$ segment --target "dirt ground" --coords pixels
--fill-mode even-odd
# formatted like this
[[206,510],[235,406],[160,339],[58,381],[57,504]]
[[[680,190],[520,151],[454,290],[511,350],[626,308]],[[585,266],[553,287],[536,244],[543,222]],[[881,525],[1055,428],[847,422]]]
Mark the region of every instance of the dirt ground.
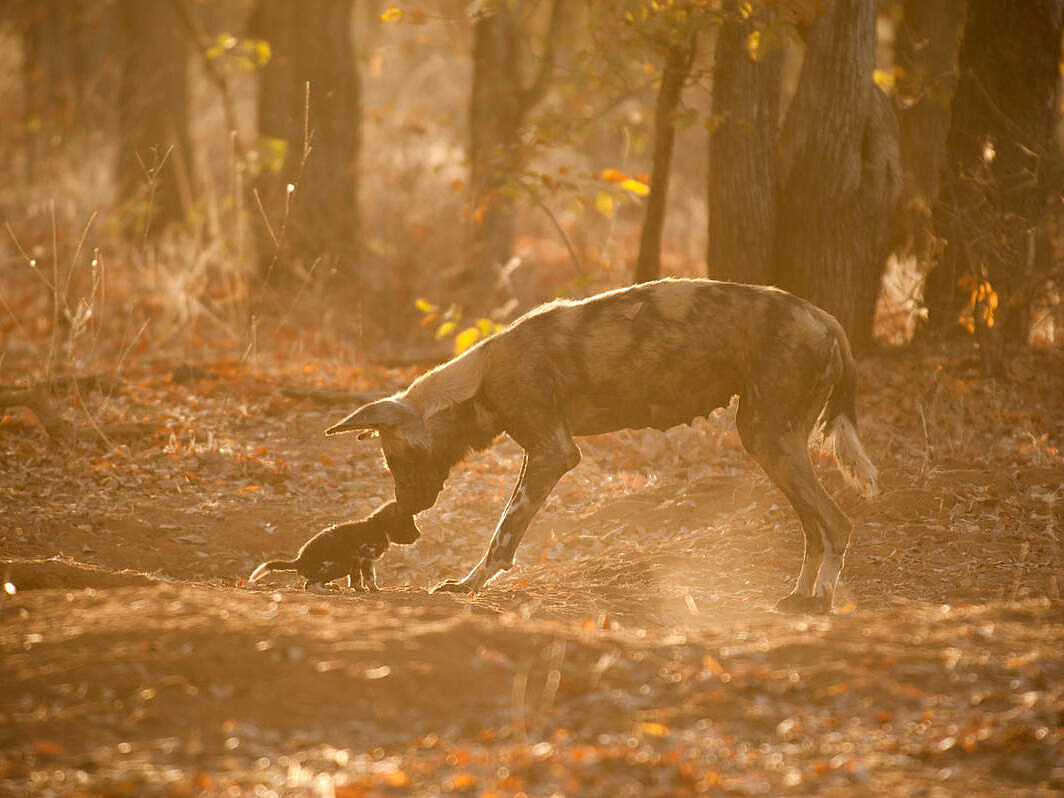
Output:
[[479,558],[518,471],[519,449],[506,440],[458,466],[436,506],[418,517],[424,535],[414,546],[394,546],[378,564],[379,594],[302,592],[294,576],[280,574],[250,586],[245,578],[261,560],[291,553],[327,523],[367,514],[392,494],[376,440],[325,439],[320,432],[352,407],[285,395],[295,384],[374,392],[406,385],[414,370],[361,367],[267,368],[222,359],[190,365],[141,359],[117,390],[65,399],[66,417],[97,433],[56,445],[25,411],[10,409],[0,425],[0,795],[112,796],[275,795],[678,796],[700,794],[1052,795],[1064,790],[1064,549],[1061,538],[1064,509],[1064,355],[1038,351],[1013,364],[1009,382],[985,379],[965,350],[879,354],[861,362],[860,433],[882,472],[882,495],[863,501],[847,488],[827,459],[815,457],[822,479],[856,525],[833,616],[782,616],[771,609],[797,576],[802,544],[797,520],[782,496],[742,451],[728,411],[668,433],[629,432],[583,440],[584,462],[563,480],[529,531],[515,567],[475,598],[428,594],[427,587],[465,572]]

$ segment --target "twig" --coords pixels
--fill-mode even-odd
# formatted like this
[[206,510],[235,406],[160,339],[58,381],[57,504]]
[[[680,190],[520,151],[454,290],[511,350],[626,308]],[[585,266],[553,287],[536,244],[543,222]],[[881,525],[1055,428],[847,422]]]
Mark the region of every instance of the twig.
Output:
[[120,373],[123,361],[149,324],[149,320],[145,320],[136,334],[128,345],[121,353],[114,370],[115,374]]
[[[103,431],[93,416],[89,411],[80,390],[77,379],[73,383],[75,390],[78,403],[92,427],[100,438],[108,448],[112,450],[116,448],[113,442]],[[132,454],[127,451],[127,458],[132,460]]]
[[11,227],[9,222],[5,221],[4,226],[16,248],[26,261],[28,266],[32,269],[34,273],[44,284],[50,291],[54,290],[53,285],[43,273],[37,268],[36,259],[29,255],[23,247]]
[[[170,144],[161,159],[156,158],[156,163],[150,168],[146,166],[139,153],[135,154],[148,182],[149,192],[146,211],[145,226],[142,242],[146,246],[150,234],[155,195],[158,182],[158,173],[165,166],[175,146]],[[152,151],[158,156],[158,151],[153,146]]]
[[280,239],[275,249],[274,255],[266,270],[265,278],[267,282],[270,280],[274,267],[279,261],[282,249],[287,240],[288,225],[291,209],[291,197],[300,184],[308,158],[312,150],[312,133],[309,126],[310,93],[311,89],[310,81],[305,81],[304,119],[304,137],[302,158],[295,178],[285,188],[285,207],[280,232]]
[[46,375],[50,376],[58,343],[59,315],[59,276],[57,235],[55,215],[55,202],[52,198],[50,205],[51,230],[53,262],[53,289],[52,293],[53,301],[52,328],[48,354],[45,369]]
[[281,244],[273,230],[266,211],[257,188],[253,188],[252,193],[255,199],[266,229],[276,250],[280,248]]
[[544,211],[561,237],[568,251],[572,264],[577,276],[581,278],[586,276],[579,258],[571,241],[571,240],[555,215],[540,197],[529,187],[521,182],[522,186],[531,197],[534,203]]

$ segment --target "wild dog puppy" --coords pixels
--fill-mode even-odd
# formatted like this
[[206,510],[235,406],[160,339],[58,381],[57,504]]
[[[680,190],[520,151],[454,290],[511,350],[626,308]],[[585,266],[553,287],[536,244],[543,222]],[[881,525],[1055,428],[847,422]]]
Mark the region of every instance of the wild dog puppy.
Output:
[[413,543],[420,535],[412,516],[399,514],[396,501],[392,501],[382,506],[366,519],[360,521],[340,523],[323,530],[304,543],[295,559],[267,561],[259,565],[249,577],[249,582],[256,582],[268,573],[279,571],[297,571],[306,581],[306,587],[325,584],[346,575],[348,588],[354,583],[358,590],[378,590],[373,562],[383,554],[391,542],[404,544]]
[[556,301],[532,310],[503,331],[417,379],[404,391],[361,407],[325,431],[328,436],[358,430],[377,430],[402,514],[411,516],[433,504],[452,466],[470,451],[484,449],[504,431],[526,451],[520,476],[482,559],[463,579],[445,581],[436,590],[475,593],[501,571],[512,567],[517,547],[529,523],[560,477],[581,461],[574,437],[630,428],[668,428],[707,414],[739,395],[737,426],[744,446],[789,499],[801,522],[805,539],[804,558],[794,591],[776,605],[783,610],[829,612],[852,526],[816,479],[808,453],[810,433],[819,428],[847,479],[868,496],[877,492],[877,474],[856,433],[854,360],[844,331],[833,316],[805,301],[775,288],[693,279],[667,279],[606,292],[580,301]]

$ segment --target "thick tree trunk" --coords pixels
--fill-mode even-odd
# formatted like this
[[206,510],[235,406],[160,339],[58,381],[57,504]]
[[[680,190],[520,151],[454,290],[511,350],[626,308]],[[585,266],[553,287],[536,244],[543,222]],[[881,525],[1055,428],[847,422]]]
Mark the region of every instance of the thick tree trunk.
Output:
[[565,0],[553,0],[543,50],[535,76],[530,82],[525,82],[521,54],[526,34],[520,25],[524,14],[521,4],[508,0],[484,3],[474,22],[473,74],[469,116],[470,134],[469,153],[470,171],[465,263],[458,273],[459,289],[478,313],[490,310],[499,268],[506,264],[512,254],[515,225],[516,200],[520,194],[519,181],[528,154],[520,133],[528,115],[546,93],[554,63],[555,50],[562,23]]
[[965,0],[905,0],[895,38],[895,106],[899,124],[901,157],[906,179],[905,195],[907,226],[911,234],[918,235],[929,221],[931,208],[937,196],[944,158],[946,137],[949,126],[950,104],[956,83],[956,60],[965,9]]
[[123,56],[119,89],[119,131],[117,177],[119,195],[127,205],[132,231],[139,235],[157,232],[170,223],[184,220],[191,203],[192,150],[188,132],[188,48],[180,23],[169,2],[137,0],[119,0],[119,21]]
[[667,52],[655,112],[653,160],[650,187],[633,281],[639,283],[657,279],[661,276],[660,253],[675,136],[675,113],[692,66],[696,48],[696,37],[692,35],[683,42],[670,47]]
[[780,285],[835,314],[857,349],[871,342],[873,315],[889,244],[892,218],[900,191],[900,163],[897,145],[897,122],[886,98],[873,83],[875,36],[875,0],[834,0],[810,28],[800,80],[780,138],[774,271]]
[[[954,326],[960,312],[970,301],[980,283],[988,283],[997,296],[997,309],[988,305],[977,310],[974,321],[992,338],[991,318],[1007,342],[1024,343],[1028,330],[1028,302],[1039,258],[1049,258],[1047,247],[1036,247],[1050,189],[1056,184],[1057,160],[1054,129],[1058,114],[1056,105],[1064,0],[1030,0],[1021,9],[1007,0],[970,0],[958,62],[959,76],[952,104],[942,186],[935,212],[937,233],[947,242],[939,265],[929,275],[925,294],[933,329],[944,330]],[[990,358],[999,368],[1001,360],[991,353]]]
[[27,134],[26,155],[30,181],[38,177],[40,162],[55,146],[65,141],[69,133],[76,129],[83,118],[83,104],[89,73],[88,13],[83,0],[24,0],[10,10],[21,28],[24,45],[23,75],[26,104],[25,130]]
[[517,12],[503,3],[494,10],[478,18],[474,25],[473,69],[470,114],[468,239],[465,268],[461,270],[461,290],[472,304],[483,310],[492,297],[497,270],[511,258],[515,226],[514,218],[519,178],[526,157],[520,131],[526,111],[519,59],[521,33]]
[[713,278],[761,284],[774,283],[772,254],[775,231],[776,197],[775,152],[780,105],[782,51],[778,48],[767,49],[755,60],[746,45],[753,25],[735,15],[721,25],[717,40],[713,74],[712,125],[709,142],[707,275]]
[[327,268],[349,269],[357,253],[359,234],[357,205],[360,138],[360,87],[352,38],[352,0],[318,0],[304,5],[283,0],[260,0],[250,24],[252,34],[271,42],[272,57],[260,76],[258,95],[259,134],[266,150],[276,150],[276,142],[283,142],[284,162],[278,174],[265,167],[256,184],[269,220],[269,229],[260,219],[260,259],[267,277],[280,277],[299,264],[305,271],[321,260]]

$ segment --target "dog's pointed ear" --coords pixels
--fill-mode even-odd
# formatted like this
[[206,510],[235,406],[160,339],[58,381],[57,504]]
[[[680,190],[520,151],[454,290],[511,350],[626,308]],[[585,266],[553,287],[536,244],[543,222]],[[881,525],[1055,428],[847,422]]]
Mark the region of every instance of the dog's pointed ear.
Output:
[[391,428],[398,431],[411,429],[418,430],[423,429],[423,422],[420,415],[407,403],[400,398],[388,397],[367,404],[357,409],[339,422],[325,430],[325,435],[330,436],[358,430],[378,430],[382,428]]

